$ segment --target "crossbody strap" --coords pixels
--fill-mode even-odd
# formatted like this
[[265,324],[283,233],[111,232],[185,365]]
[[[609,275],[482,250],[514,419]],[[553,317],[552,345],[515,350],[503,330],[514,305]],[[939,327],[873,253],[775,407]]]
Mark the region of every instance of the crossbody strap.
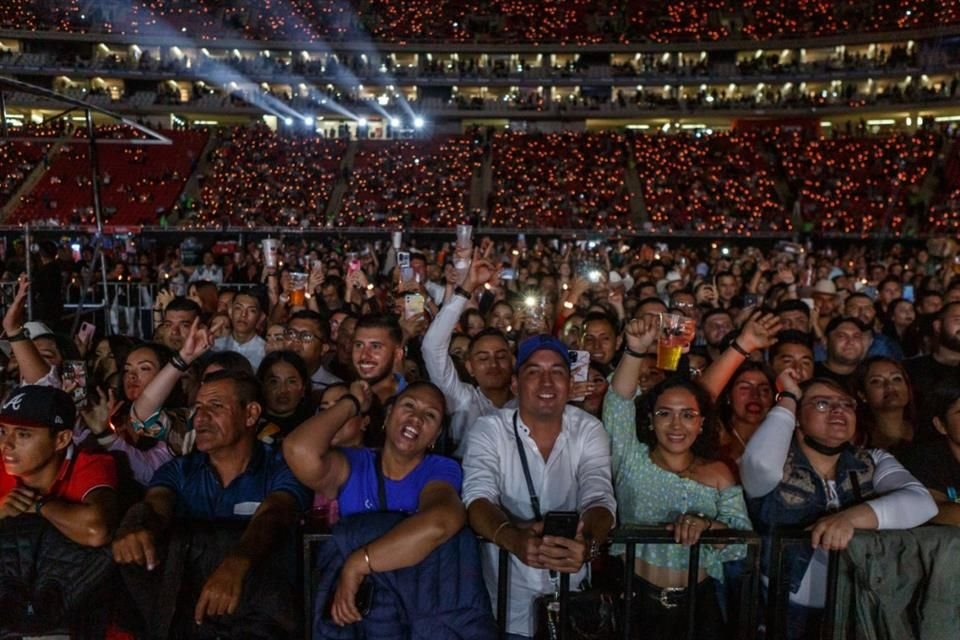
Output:
[[535,490],[524,446],[519,435],[518,422],[518,410],[513,413],[513,428],[518,452],[522,465],[526,483],[530,497],[531,505],[536,522],[542,520],[539,498]]
[[375,456],[375,467],[378,489],[378,507],[381,512],[389,511],[385,486],[385,480],[382,468],[382,452],[378,449]]

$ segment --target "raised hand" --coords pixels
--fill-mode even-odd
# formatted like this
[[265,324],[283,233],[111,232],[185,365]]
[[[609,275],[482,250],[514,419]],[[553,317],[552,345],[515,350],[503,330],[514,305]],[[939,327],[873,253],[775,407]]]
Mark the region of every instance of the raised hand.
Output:
[[184,345],[180,351],[180,357],[189,365],[213,346],[215,332],[200,324],[200,320],[198,316],[194,321],[185,340]]
[[644,314],[641,318],[632,320],[628,322],[624,330],[624,338],[629,350],[639,353],[645,353],[657,340],[659,329],[659,316],[651,314]]
[[350,384],[349,391],[352,396],[357,399],[360,405],[361,413],[365,413],[369,410],[372,403],[373,395],[372,389],[366,381],[358,380]]
[[795,369],[791,368],[786,368],[776,377],[776,388],[780,391],[794,394],[798,399],[802,397],[803,393],[799,385],[799,375]]
[[7,336],[16,335],[22,328],[24,320],[24,313],[29,292],[30,283],[26,274],[22,273],[18,279],[18,287],[14,298],[3,319],[3,328]]
[[766,349],[776,344],[776,334],[782,329],[779,317],[772,313],[764,313],[760,310],[752,312],[736,340],[742,348],[749,352]]
[[122,404],[120,400],[116,398],[113,389],[105,389],[101,387],[98,390],[98,397],[96,402],[91,402],[81,410],[81,414],[89,430],[96,435],[101,435],[110,429],[110,421]]

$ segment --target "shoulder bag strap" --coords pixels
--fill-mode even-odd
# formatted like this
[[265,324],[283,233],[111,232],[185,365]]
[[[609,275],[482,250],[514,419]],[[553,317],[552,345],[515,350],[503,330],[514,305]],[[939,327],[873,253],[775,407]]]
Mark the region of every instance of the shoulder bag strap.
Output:
[[513,428],[517,447],[530,497],[531,505],[536,522],[542,520],[542,516],[540,508],[540,502],[534,487],[530,470],[524,446],[519,435],[518,424],[518,410],[513,413]]

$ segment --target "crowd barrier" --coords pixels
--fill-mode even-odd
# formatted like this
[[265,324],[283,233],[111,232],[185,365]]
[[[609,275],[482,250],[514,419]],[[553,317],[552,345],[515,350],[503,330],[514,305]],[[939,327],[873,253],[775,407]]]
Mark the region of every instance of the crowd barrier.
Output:
[[[754,640],[761,625],[767,629],[766,640],[777,640],[784,637],[788,593],[781,578],[784,552],[789,547],[809,540],[809,532],[790,530],[779,531],[773,538],[769,597],[764,600],[760,578],[761,538],[752,531],[719,530],[704,532],[699,543],[689,546],[688,581],[695,585],[700,569],[700,550],[704,544],[740,544],[748,546],[747,571],[742,577],[735,637],[739,640]],[[625,545],[623,609],[621,630],[617,637],[608,640],[629,640],[635,637],[631,615],[634,599],[634,568],[637,544],[677,544],[671,532],[662,527],[622,527],[612,533],[610,542]],[[313,561],[318,546],[330,538],[327,531],[306,527],[302,537],[302,569],[306,639],[311,639],[314,594],[315,570]],[[498,605],[496,615],[500,639],[506,636],[506,610],[509,594],[509,553],[501,548],[499,555]],[[569,575],[561,574],[559,594],[561,640],[572,639],[567,603],[570,592]],[[833,551],[830,555],[827,595],[827,602],[836,605],[839,554]],[[696,589],[688,593],[688,614],[685,640],[696,640]],[[840,640],[834,631],[835,608],[827,606],[820,640]],[[492,544],[481,538],[481,544]]]

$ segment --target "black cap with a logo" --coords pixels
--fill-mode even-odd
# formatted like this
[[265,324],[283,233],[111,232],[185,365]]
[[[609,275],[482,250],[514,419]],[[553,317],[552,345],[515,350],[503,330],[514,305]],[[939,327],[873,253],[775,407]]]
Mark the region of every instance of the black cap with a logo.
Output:
[[76,408],[70,395],[58,388],[47,386],[27,385],[15,389],[0,407],[0,423],[9,425],[57,429],[73,429],[76,418]]

